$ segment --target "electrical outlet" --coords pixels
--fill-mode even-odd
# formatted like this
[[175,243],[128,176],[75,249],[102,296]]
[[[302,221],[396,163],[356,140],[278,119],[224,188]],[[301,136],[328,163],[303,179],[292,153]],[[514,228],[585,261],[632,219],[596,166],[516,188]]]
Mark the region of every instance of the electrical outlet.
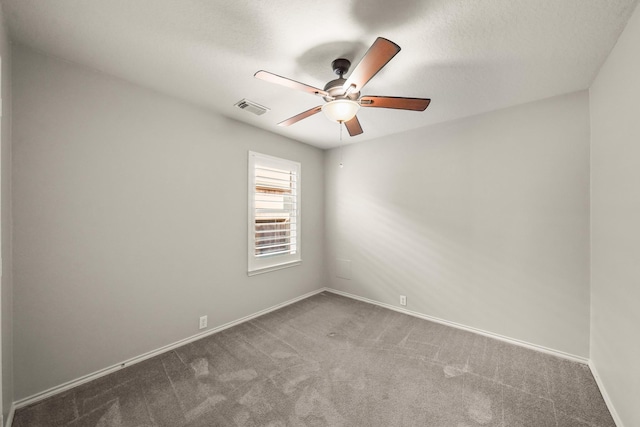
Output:
[[206,316],[201,316],[199,320],[199,329],[203,329],[207,327],[207,316],[205,315]]
[[400,305],[405,306],[407,305],[406,296],[402,295],[400,295]]

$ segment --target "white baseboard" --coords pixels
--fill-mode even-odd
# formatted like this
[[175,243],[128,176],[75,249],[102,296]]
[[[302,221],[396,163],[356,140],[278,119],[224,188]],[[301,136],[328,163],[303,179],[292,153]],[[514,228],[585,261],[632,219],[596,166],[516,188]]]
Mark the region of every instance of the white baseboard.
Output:
[[12,420],[14,411],[75,387],[117,371],[123,368],[143,361],[174,349],[207,336],[212,335],[221,331],[263,315],[327,290],[326,288],[321,288],[276,305],[197,334],[143,354],[114,365],[81,377],[19,400],[12,404],[11,411],[7,419],[9,427]]
[[480,329],[453,322],[410,310],[356,295],[326,287],[326,291],[335,293],[347,297],[376,305],[402,313],[423,319],[431,321],[478,334],[523,347],[546,353],[565,359],[584,364],[588,364],[590,359],[534,344]]
[[624,427],[623,423],[612,402],[602,381],[592,360],[590,360],[588,364],[594,378],[601,393],[609,411],[611,414],[617,427]]
[[15,404],[11,404],[10,409],[7,416],[5,427],[11,427],[12,425],[15,412]]

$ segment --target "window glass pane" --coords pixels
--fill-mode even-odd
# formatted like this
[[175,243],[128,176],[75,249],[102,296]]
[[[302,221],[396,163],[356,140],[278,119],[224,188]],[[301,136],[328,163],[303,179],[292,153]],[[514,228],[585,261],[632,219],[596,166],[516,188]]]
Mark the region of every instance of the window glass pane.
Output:
[[299,247],[299,235],[297,227],[300,218],[299,205],[299,173],[300,167],[298,163],[263,155],[256,153],[250,153],[249,171],[250,177],[250,213],[249,241],[250,245],[249,262],[249,270],[258,269],[300,260]]

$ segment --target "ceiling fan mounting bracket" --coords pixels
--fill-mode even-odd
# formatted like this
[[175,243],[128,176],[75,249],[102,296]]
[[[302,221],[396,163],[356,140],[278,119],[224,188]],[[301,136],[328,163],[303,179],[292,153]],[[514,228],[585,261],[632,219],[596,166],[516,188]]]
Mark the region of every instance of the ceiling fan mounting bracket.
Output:
[[342,78],[343,75],[347,73],[350,67],[351,63],[348,59],[343,58],[339,58],[332,61],[331,65],[333,70],[335,74]]

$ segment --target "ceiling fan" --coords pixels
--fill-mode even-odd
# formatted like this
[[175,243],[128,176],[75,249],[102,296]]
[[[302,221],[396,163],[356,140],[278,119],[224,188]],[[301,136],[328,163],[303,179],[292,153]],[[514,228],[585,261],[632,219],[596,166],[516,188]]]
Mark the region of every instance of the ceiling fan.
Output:
[[339,77],[328,82],[322,90],[318,88],[262,70],[255,73],[254,77],[315,95],[323,97],[326,103],[307,110],[279,123],[278,126],[289,126],[301,120],[309,117],[321,111],[331,120],[344,123],[350,135],[354,136],[364,133],[356,115],[360,107],[370,107],[420,111],[424,111],[430,103],[430,99],[380,96],[361,96],[361,90],[401,49],[398,45],[382,37],[378,37],[346,80],[343,76],[349,71],[351,63],[348,59],[338,58],[332,62],[332,68]]

